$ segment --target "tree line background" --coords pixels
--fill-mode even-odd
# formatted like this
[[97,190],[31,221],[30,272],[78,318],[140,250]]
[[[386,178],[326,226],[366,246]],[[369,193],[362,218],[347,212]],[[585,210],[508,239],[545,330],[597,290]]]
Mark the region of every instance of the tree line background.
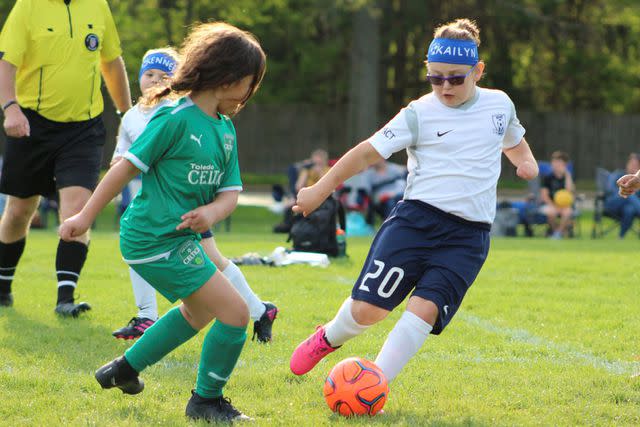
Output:
[[[522,122],[529,128],[541,127],[528,137],[538,157],[545,157],[555,149],[567,149],[576,158],[592,155],[590,160],[582,160],[584,174],[590,176],[594,162],[621,162],[628,151],[636,150],[640,130],[640,47],[640,3],[636,0],[359,0],[140,0],[108,0],[121,38],[134,100],[139,96],[137,73],[142,54],[148,49],[168,45],[179,46],[190,26],[197,22],[223,20],[253,32],[260,40],[268,56],[268,70],[261,89],[248,108],[237,117],[242,168],[263,172],[279,172],[289,162],[307,155],[312,148],[319,146],[329,149],[331,155],[336,156],[384,123],[410,100],[428,92],[423,61],[435,27],[459,17],[475,19],[481,28],[480,56],[488,65],[482,85],[502,89],[510,95],[522,116],[537,123]],[[2,24],[15,1],[0,0],[0,19]],[[549,142],[549,127],[553,122],[563,137]],[[104,116],[111,128],[118,125],[108,110]],[[609,135],[613,146],[602,150],[603,136]],[[264,130],[270,125],[279,122],[283,132]],[[279,155],[265,156],[266,151],[277,151]],[[243,154],[243,145],[255,147]]]

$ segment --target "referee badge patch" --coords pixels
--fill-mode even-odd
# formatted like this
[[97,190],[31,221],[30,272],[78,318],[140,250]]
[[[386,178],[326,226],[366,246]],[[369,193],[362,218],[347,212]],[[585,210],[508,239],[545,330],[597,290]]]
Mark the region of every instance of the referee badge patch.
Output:
[[92,33],[91,33],[86,36],[85,40],[85,44],[86,48],[90,51],[95,51],[98,49],[99,45],[99,39],[97,35]]

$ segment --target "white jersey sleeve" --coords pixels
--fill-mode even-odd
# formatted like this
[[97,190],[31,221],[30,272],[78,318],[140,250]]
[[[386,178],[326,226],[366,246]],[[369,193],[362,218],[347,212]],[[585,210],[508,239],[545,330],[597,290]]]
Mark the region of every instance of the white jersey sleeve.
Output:
[[374,148],[383,158],[387,159],[394,153],[407,148],[415,144],[418,139],[418,123],[417,114],[411,102],[407,107],[404,108],[381,129],[371,136],[368,140]]
[[142,133],[157,110],[164,106],[171,104],[171,100],[165,99],[150,108],[142,108],[139,103],[126,112],[122,119],[118,132],[116,149],[114,151],[114,157],[123,156],[131,147],[134,142]]
[[133,143],[133,139],[131,135],[131,130],[130,128],[133,121],[132,119],[134,115],[138,116],[134,110],[138,108],[134,107],[128,111],[123,117],[118,130],[117,143],[113,154],[113,158],[122,157],[129,149]]
[[524,128],[521,124],[516,114],[515,106],[509,98],[509,102],[511,106],[511,112],[510,119],[503,141],[503,149],[507,149],[512,148],[518,145],[521,141],[524,136],[525,132]]

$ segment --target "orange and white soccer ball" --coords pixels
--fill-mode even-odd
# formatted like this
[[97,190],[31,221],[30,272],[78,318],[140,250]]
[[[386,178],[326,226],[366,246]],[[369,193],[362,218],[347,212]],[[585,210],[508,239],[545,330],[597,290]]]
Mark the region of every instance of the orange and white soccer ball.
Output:
[[323,390],[325,399],[330,409],[334,412],[346,417],[356,415],[376,415],[381,411],[386,402],[389,391],[388,383],[384,374],[373,362],[360,358],[353,357],[343,360],[333,367],[326,379]]

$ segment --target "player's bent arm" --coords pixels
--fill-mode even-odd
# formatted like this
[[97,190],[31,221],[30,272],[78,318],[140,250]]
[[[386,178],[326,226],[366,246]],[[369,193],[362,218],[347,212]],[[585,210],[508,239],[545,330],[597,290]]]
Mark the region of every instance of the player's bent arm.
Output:
[[212,224],[219,222],[228,217],[236,208],[238,201],[239,191],[223,191],[216,194],[216,197],[214,201],[206,206],[210,210],[212,217]]
[[383,159],[383,158],[368,140],[360,143],[345,154],[338,161],[318,182],[316,186],[321,189],[324,196],[323,199],[327,197],[340,185],[345,181]]
[[127,183],[140,173],[139,169],[133,165],[130,161],[125,159],[120,161],[111,168],[99,183],[96,189],[83,209],[80,214],[86,217],[90,222],[94,221],[100,211],[114,198],[118,195]]
[[101,62],[101,71],[103,76],[109,93],[117,109],[123,113],[129,110],[132,105],[129,84],[125,66],[123,59],[120,56],[113,60],[108,62]]
[[523,137],[519,144],[511,148],[503,150],[505,155],[513,165],[517,168],[518,176],[524,179],[529,180],[533,179],[538,176],[539,171],[537,163],[528,144]]

